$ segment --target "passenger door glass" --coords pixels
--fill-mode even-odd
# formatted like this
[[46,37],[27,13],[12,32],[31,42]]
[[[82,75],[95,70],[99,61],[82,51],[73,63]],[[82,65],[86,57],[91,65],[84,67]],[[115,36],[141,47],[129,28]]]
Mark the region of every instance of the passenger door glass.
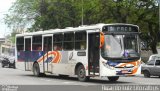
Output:
[[160,60],[156,60],[155,64],[156,66],[160,66]]

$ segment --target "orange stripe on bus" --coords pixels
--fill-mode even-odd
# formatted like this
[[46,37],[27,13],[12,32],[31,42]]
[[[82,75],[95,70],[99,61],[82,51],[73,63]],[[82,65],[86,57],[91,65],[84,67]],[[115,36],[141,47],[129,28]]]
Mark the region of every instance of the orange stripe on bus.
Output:
[[47,57],[48,56],[52,56],[53,54],[54,57],[52,61],[54,63],[56,63],[60,60],[58,60],[59,58],[59,54],[60,56],[59,52],[53,51],[51,51],[47,53],[46,54],[38,59],[37,62],[42,62],[44,58],[45,61]]
[[56,53],[57,54],[53,60],[51,61],[54,63],[59,63],[60,59],[59,61],[60,57],[60,54],[57,50]]
[[128,64],[133,64],[135,66],[139,65],[140,62],[138,61],[134,62],[126,63],[120,65],[119,67],[123,67]]
[[140,63],[140,61],[136,61],[136,62],[125,63],[119,66],[119,67],[123,67],[128,64],[133,64],[135,67],[132,72],[132,74],[127,74],[129,75],[133,75],[137,72],[139,67],[138,66]]

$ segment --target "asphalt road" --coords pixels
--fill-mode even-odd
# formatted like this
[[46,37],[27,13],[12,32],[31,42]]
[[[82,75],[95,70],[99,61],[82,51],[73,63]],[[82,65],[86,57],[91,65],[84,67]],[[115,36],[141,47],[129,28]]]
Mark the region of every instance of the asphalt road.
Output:
[[[143,75],[142,75],[135,77],[120,77],[120,79],[116,82],[111,82],[106,79],[93,78],[91,79],[87,82],[81,82],[75,77],[65,77],[63,78],[58,76],[48,75],[44,77],[37,77],[33,76],[32,72],[28,71],[23,71],[18,69],[6,68],[1,68],[1,64],[0,66],[0,91],[134,91],[160,91],[160,78],[158,77],[144,78]],[[152,86],[151,88],[155,88],[156,89],[142,90],[143,86],[146,86],[143,88],[147,88],[149,84],[149,86],[153,85]],[[127,89],[129,88],[131,90],[126,90],[127,87]],[[136,90],[135,89],[139,88],[140,89]],[[136,88],[135,87],[136,85]]]
[[109,79],[102,79],[104,80],[97,78],[93,78],[91,79],[87,82],[81,82],[75,77],[64,77],[64,78],[57,76],[48,75],[44,77],[34,77],[32,73],[33,72],[28,71],[24,71],[16,69],[8,68],[1,68],[0,66],[0,85],[80,85],[84,86],[91,85],[106,85],[111,84],[124,85],[128,84],[135,85],[160,85],[160,78],[158,77],[144,78],[143,75],[141,75],[137,77],[120,77],[120,79],[116,82],[111,82],[107,80]]

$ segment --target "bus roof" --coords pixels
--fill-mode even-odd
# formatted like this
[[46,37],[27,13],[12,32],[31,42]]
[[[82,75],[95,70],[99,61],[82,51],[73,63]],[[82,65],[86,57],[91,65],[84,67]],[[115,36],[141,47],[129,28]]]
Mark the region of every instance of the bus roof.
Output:
[[99,23],[100,24],[88,25],[84,25],[77,27],[67,27],[63,29],[52,29],[41,31],[33,32],[29,32],[21,34],[17,34],[16,37],[26,36],[41,35],[49,34],[54,33],[60,33],[64,32],[79,31],[87,30],[96,29],[102,29],[103,26],[110,25],[126,25],[138,27],[139,26],[131,24],[119,23],[113,23],[109,24]]

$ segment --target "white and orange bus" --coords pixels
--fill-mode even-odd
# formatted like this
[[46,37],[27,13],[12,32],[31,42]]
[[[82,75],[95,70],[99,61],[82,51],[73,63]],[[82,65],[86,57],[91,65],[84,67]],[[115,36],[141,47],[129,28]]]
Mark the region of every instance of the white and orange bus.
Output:
[[16,35],[16,68],[24,69],[27,71],[33,71],[34,76],[40,76],[43,74],[48,74],[48,73],[56,75],[64,75],[73,76],[77,75],[78,79],[81,81],[85,81],[92,77],[108,78],[111,81],[117,81],[120,76],[128,76],[137,75],[141,73],[141,69],[140,64],[141,60],[140,55],[140,47],[139,30],[138,25],[118,23],[113,24],[99,24],[87,26],[83,26],[72,28],[74,27],[70,27],[63,29],[52,29],[48,30],[29,33],[19,34]]

